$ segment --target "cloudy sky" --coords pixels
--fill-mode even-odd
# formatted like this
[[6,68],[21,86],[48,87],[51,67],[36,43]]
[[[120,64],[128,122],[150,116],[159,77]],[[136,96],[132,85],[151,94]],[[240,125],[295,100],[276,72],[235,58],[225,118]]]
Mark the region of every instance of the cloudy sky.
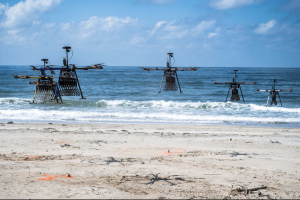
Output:
[[223,67],[300,67],[300,0],[159,0],[36,0],[0,0],[0,65],[17,65],[40,64],[40,58],[49,58],[52,64],[61,64],[64,53],[61,46],[70,45],[75,53],[71,63],[82,65],[103,62],[112,66],[165,66],[166,53],[173,52],[176,59],[176,66]]

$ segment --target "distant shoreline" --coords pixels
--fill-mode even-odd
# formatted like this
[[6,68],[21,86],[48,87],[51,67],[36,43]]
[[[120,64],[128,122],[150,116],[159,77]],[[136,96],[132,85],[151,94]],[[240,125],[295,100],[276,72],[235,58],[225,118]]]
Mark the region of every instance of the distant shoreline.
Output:
[[[235,67],[237,66],[232,67],[230,66],[226,66],[222,67],[218,66],[217,67],[213,66],[208,67],[206,66],[187,66],[181,65],[183,66],[173,66],[176,67],[199,67],[200,69],[203,68],[237,68],[241,69],[246,68],[266,68],[270,69],[268,68],[285,69],[298,69],[296,68],[300,69],[300,66],[290,67],[276,67],[272,66],[268,67],[263,67],[259,66],[255,67],[249,67],[247,66],[243,67],[239,66]],[[115,66],[105,65],[108,67],[145,67],[149,68],[148,67],[152,68],[153,67],[153,68],[158,67],[162,67],[164,68],[165,66],[143,66],[145,65],[137,66]],[[6,65],[2,65],[4,64],[0,65],[0,67],[7,66],[31,66],[31,64],[26,65],[22,64],[24,65],[12,65],[14,64]],[[79,66],[87,66],[85,65],[76,65]]]

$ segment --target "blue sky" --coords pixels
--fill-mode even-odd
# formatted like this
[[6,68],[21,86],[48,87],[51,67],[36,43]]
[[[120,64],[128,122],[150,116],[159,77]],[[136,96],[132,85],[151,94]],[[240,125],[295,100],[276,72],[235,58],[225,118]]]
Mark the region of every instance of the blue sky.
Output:
[[166,52],[173,52],[176,59],[176,66],[223,67],[300,67],[300,0],[160,0],[37,0],[13,0],[7,1],[0,0],[0,65],[17,65],[40,64],[40,58],[48,58],[52,64],[61,64],[64,53],[61,47],[67,45],[72,46],[74,53],[71,63],[86,65],[102,62],[112,66],[164,66],[166,61]]

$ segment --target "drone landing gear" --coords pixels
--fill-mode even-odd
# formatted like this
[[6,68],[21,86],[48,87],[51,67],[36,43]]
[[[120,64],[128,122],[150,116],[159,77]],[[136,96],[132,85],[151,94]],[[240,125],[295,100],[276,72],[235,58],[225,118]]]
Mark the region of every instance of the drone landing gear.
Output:
[[[74,71],[75,74],[78,81],[78,86],[80,91],[81,97],[81,99],[87,99],[83,97],[83,93],[82,93],[81,89],[78,78],[76,71]],[[79,100],[80,100],[80,99],[79,98]]]
[[177,80],[180,91],[179,95],[180,94],[184,93],[182,92],[181,89],[178,77],[176,70],[175,73]]
[[240,85],[241,96],[242,94],[243,102],[245,103],[242,91],[241,87]]
[[227,99],[231,88],[229,86],[229,89],[226,97],[225,104],[227,101]]
[[161,90],[164,78],[165,75],[163,75],[161,83],[160,89],[158,93],[159,95],[161,92]]
[[56,87],[53,83],[52,79],[46,80],[42,80],[40,79],[37,83],[37,84],[33,101],[32,103],[36,103],[39,101],[43,102],[44,103],[48,101],[56,101],[56,103],[62,103],[62,99],[59,93],[59,92],[56,91]]
[[[176,72],[165,72],[162,78],[160,89],[158,93],[158,94],[161,93],[161,89],[163,84],[164,78],[164,77],[166,78],[166,82],[164,86],[164,91],[173,91],[178,90],[178,88],[179,86],[180,91],[180,95],[182,93],[179,81],[178,76]],[[177,82],[178,86],[177,88],[176,81],[177,79]]]
[[79,82],[77,76],[75,71],[75,73],[70,71],[71,72],[64,72],[64,71],[60,73],[59,79],[58,81],[59,87],[58,91],[59,89],[61,96],[80,96],[81,94],[80,88],[77,86],[79,86]]
[[278,91],[277,93],[278,95],[280,100],[281,106],[282,107],[283,107],[282,104],[281,99]]
[[238,94],[238,89],[234,88],[232,91],[232,95],[230,101],[234,101],[233,100],[239,101],[240,99],[239,95]]
[[178,90],[178,88],[176,84],[176,82],[175,75],[173,74],[169,74],[165,76],[166,78],[166,82],[164,87],[164,91],[174,91]]
[[229,88],[226,98],[225,103],[227,102],[228,96],[231,89],[232,91],[232,95],[230,99],[230,101],[234,101],[234,100],[236,101],[240,101],[240,97],[238,93],[238,88],[240,89],[243,100],[244,104],[245,103],[241,87],[239,86],[241,85],[236,86],[232,86],[232,84]]
[[269,94],[266,106],[267,108],[270,96],[272,97],[272,100],[270,104],[271,106],[272,104],[277,105],[276,95],[278,95],[280,102],[282,108],[282,104],[281,99],[279,94],[280,93],[276,91],[275,93],[270,92],[270,94]]

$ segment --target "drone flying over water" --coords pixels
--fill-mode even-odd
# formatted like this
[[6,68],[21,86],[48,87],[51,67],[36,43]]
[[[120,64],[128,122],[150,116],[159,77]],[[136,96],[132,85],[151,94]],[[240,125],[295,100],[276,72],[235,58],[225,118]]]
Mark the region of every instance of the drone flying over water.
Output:
[[240,97],[238,93],[238,89],[240,89],[244,104],[245,102],[244,97],[242,92],[241,85],[247,84],[251,84],[255,85],[256,83],[257,82],[248,83],[242,82],[238,82],[237,79],[238,75],[237,77],[236,72],[239,70],[233,70],[235,73],[235,75],[232,82],[227,82],[221,83],[215,82],[212,84],[228,84],[230,85],[229,88],[225,102],[227,102],[227,100],[230,90],[232,91],[232,95],[230,99],[230,101],[239,101],[240,99]]
[[[143,70],[150,71],[164,71],[164,72],[161,83],[160,89],[158,93],[158,94],[161,93],[161,89],[163,84],[164,78],[166,78],[166,81],[164,87],[164,91],[177,91],[179,86],[180,94],[182,93],[177,73],[177,71],[195,71],[198,69],[193,67],[191,68],[182,68],[172,67],[172,66],[175,62],[175,60],[173,54],[174,53],[166,53],[168,54],[167,63],[167,68],[160,69],[156,67],[157,68],[152,69],[148,68],[143,68]],[[171,65],[172,57],[174,61]],[[176,80],[177,80],[178,87],[177,85],[176,85]],[[176,76],[176,79],[175,78]]]
[[[81,96],[80,100],[81,99],[85,99],[82,92],[76,71],[77,70],[99,69],[103,69],[104,63],[83,67],[76,67],[75,64],[69,64],[70,59],[68,55],[71,50],[73,57],[73,52],[70,46],[65,46],[62,48],[66,50],[66,57],[63,58],[63,66],[59,67],[52,67],[56,65],[49,65],[48,59],[41,59],[44,63],[43,67],[31,66],[31,70],[35,70],[40,71],[40,76],[16,75],[13,77],[17,79],[19,78],[24,79],[38,79],[38,81],[31,82],[28,84],[36,84],[36,88],[33,101],[32,103],[43,102],[43,103],[48,101],[52,102],[54,101],[57,103],[63,103],[61,96]],[[58,78],[54,76],[56,69],[59,73],[58,79],[55,83],[54,78]]]
[[276,79],[273,79],[274,83],[274,86],[273,84],[272,89],[262,90],[258,89],[255,91],[261,91],[270,92],[268,98],[266,106],[268,106],[269,98],[272,97],[272,101],[271,101],[270,105],[275,104],[273,105],[277,105],[276,96],[278,95],[281,105],[282,108],[282,104],[281,99],[279,93],[279,92],[286,91],[292,91],[292,89],[286,90],[281,90],[283,89],[276,90],[275,87]]

